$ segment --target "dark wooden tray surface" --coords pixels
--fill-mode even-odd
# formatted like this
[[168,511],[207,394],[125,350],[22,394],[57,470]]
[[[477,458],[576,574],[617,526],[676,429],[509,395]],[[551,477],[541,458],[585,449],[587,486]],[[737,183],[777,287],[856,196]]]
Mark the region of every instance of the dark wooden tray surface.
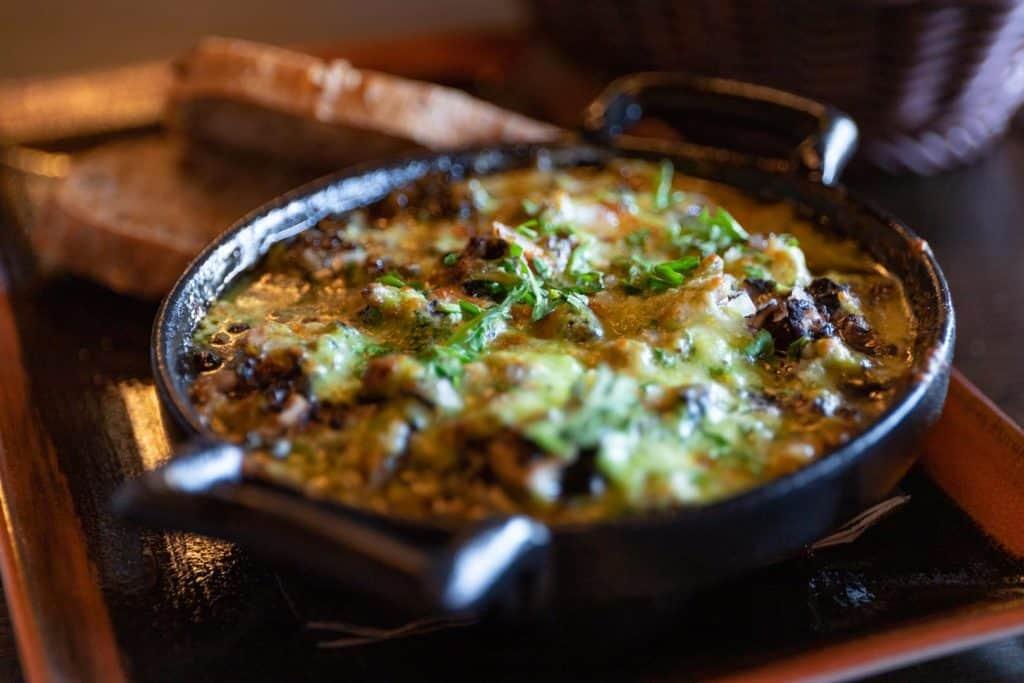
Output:
[[[1012,633],[1024,603],[1024,565],[997,546],[919,469],[903,483],[912,501],[850,545],[810,553],[674,607],[651,629],[649,613],[531,627],[469,626],[340,650],[321,647],[340,634],[308,628],[311,621],[351,622],[379,626],[401,623],[341,590],[290,570],[272,568],[230,545],[186,535],[156,533],[123,526],[109,514],[108,497],[121,481],[167,458],[174,438],[161,418],[149,373],[148,344],[154,305],[123,298],[71,277],[39,283],[9,205],[0,219],[0,482],[8,544],[2,552],[9,610],[18,627],[23,674],[31,680],[331,680],[450,679],[469,673],[489,679],[562,679],[565,675],[675,680],[741,675],[756,667],[769,679],[829,669],[813,658],[825,645],[891,642],[890,634],[913,634],[937,624],[993,623],[986,635]],[[957,364],[1018,422],[1024,417],[1024,364],[1020,363],[1024,316],[1017,301],[1024,282],[1018,263],[1024,240],[1016,219],[1024,210],[1024,136],[1014,135],[977,166],[933,179],[854,177],[850,183],[905,219],[932,243],[950,278],[960,318]],[[864,674],[921,656],[912,643],[904,643],[893,659],[881,659],[885,648],[855,650],[844,655],[867,666],[844,671]],[[967,632],[943,641],[946,647],[971,643]]]

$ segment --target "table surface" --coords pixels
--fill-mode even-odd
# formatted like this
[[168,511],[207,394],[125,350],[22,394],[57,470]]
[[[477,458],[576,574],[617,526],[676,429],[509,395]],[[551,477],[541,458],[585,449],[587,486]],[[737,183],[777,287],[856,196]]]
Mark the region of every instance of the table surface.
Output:
[[[1013,292],[1024,290],[1024,270],[1018,263],[1024,251],[1024,232],[1017,226],[1017,217],[1024,212],[1024,129],[1017,129],[974,165],[931,178],[890,177],[864,172],[850,174],[848,185],[906,221],[931,244],[945,270],[953,292],[959,324],[956,364],[1017,422],[1024,422],[1024,365],[1019,341],[1024,337],[1024,309],[1015,303]],[[1005,641],[893,673],[878,680],[965,680],[969,681],[1020,680],[1024,677],[1024,639]],[[0,611],[0,680],[17,680],[20,676],[10,624],[5,609]]]

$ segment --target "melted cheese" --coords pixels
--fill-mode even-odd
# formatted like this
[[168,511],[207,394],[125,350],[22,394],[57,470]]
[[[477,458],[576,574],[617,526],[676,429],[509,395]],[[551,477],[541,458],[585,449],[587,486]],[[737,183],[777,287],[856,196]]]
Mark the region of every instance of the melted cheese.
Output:
[[194,399],[214,430],[254,446],[249,461],[252,472],[346,503],[398,515],[472,518],[523,510],[554,521],[582,520],[721,499],[798,468],[852,437],[884,409],[906,376],[915,326],[898,282],[852,244],[828,236],[796,217],[788,205],[758,203],[728,187],[674,174],[668,165],[626,161],[601,169],[510,172],[450,185],[431,180],[395,194],[379,208],[332,218],[289,242],[275,246],[260,266],[213,306],[196,331],[195,345],[208,361],[193,388]]

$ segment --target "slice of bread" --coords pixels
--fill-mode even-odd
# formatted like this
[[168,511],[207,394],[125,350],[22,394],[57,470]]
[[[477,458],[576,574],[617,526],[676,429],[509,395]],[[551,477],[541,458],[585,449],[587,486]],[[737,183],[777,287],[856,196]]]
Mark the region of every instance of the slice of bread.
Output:
[[163,296],[195,255],[217,234],[258,205],[310,179],[310,173],[252,158],[236,158],[192,147],[172,136],[152,136],[147,138],[109,143],[75,157],[68,174],[45,203],[29,235],[39,259],[45,268],[65,270],[99,281],[114,290],[146,298]]
[[213,236],[255,207],[327,170],[356,161],[380,158],[412,148],[451,148],[486,143],[549,140],[561,134],[558,128],[500,108],[453,89],[373,71],[356,69],[344,60],[327,60],[271,46],[232,39],[206,38],[178,65],[168,98],[166,119],[172,134],[106,144],[74,157],[70,171],[46,200],[30,234],[41,263],[47,270],[66,270],[98,281],[117,291],[148,298],[164,295],[189,262]]
[[179,62],[169,99],[167,123],[193,137],[226,146],[264,153],[279,158],[322,166],[378,158],[412,146],[434,149],[465,147],[478,144],[551,140],[562,133],[560,129],[485,102],[458,90],[370,70],[358,69],[345,60],[324,60],[306,54],[272,46],[234,39],[206,38]]

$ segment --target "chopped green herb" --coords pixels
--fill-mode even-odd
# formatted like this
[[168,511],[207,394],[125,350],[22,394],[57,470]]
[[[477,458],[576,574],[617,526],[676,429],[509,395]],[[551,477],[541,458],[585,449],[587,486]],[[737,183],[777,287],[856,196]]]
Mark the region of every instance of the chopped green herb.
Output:
[[460,310],[465,314],[472,316],[479,315],[481,311],[480,307],[473,303],[467,300],[460,300],[458,303]]
[[504,297],[509,288],[504,284],[495,280],[483,279],[474,279],[463,282],[463,287],[467,293],[476,296],[490,298],[496,300]]
[[459,258],[458,252],[449,252],[443,257],[442,262],[444,266],[449,267],[454,266],[457,262]]
[[744,353],[750,360],[754,361],[773,355],[775,350],[774,341],[771,334],[766,330],[763,329],[758,331],[751,342],[744,349]]
[[435,302],[435,309],[443,313],[450,314],[460,313],[461,309],[458,303],[439,300]]
[[372,358],[388,354],[394,351],[393,347],[387,344],[381,344],[369,342],[364,348],[364,352],[366,356]]
[[650,228],[642,228],[644,229],[637,230],[629,234],[625,239],[627,244],[633,247],[643,247],[651,232]]
[[499,325],[509,314],[512,305],[517,302],[525,290],[517,289],[510,293],[503,302],[484,310],[474,318],[468,321],[457,329],[444,345],[457,352],[466,359],[470,360],[483,351],[487,343],[496,335]]
[[[537,321],[543,318],[551,312],[553,305],[548,298],[546,290],[541,287],[539,281],[531,275],[526,281],[529,287],[532,301],[528,302],[532,304],[531,320]],[[525,271],[530,272],[527,266]]]
[[666,264],[662,263],[654,266],[651,273],[650,277],[652,281],[652,287],[659,283],[665,284],[669,287],[674,287],[683,283],[684,279],[683,275],[674,270]]
[[546,280],[551,277],[551,269],[548,263],[544,259],[538,258],[534,258],[530,260],[533,268],[542,279]]
[[629,293],[641,293],[646,288],[646,284],[651,265],[647,260],[636,254],[626,259],[616,259],[613,264],[626,270],[623,279],[623,286]]
[[713,215],[704,207],[698,217],[710,230],[712,239],[719,237],[713,233],[716,230],[731,243],[740,242],[745,242],[749,239],[749,235],[746,231],[734,218],[728,211],[721,207],[717,207]]
[[724,436],[718,433],[705,428],[700,430],[703,437],[711,443],[711,453],[712,457],[720,457],[728,448],[730,444],[729,440]]
[[486,213],[492,212],[496,207],[497,202],[493,199],[486,189],[478,179],[474,178],[468,182],[468,186],[473,204],[477,210]]
[[697,215],[684,218],[681,222],[671,221],[667,224],[668,238],[680,249],[685,251],[697,249],[704,255],[725,250],[735,244],[744,243],[749,239],[749,235],[729,213],[719,206],[713,213],[705,206]]
[[575,275],[589,270],[589,264],[588,245],[584,243],[576,246],[571,253],[566,268],[568,275]]
[[[461,363],[469,362],[476,359],[485,349],[488,343],[500,333],[503,324],[510,314],[512,305],[521,302],[528,292],[527,286],[520,285],[508,293],[502,302],[481,311],[474,317],[457,328],[444,344],[434,346],[426,360],[438,375],[455,379],[458,375]],[[461,306],[469,302],[459,302]]]
[[527,215],[534,216],[538,214],[541,210],[541,206],[536,202],[532,200],[528,199],[523,199],[521,203],[523,210]]
[[528,293],[523,298],[523,302],[532,305],[532,318],[535,322],[550,313],[552,307],[548,299],[547,294],[541,283],[532,270],[521,247],[515,244],[509,244],[509,250],[510,258],[505,261],[503,268],[508,272],[512,273],[518,277],[521,285],[525,285]]
[[540,220],[537,228],[542,235],[549,236],[556,236],[567,237],[576,233],[576,229],[571,225],[567,223],[556,223]]
[[379,278],[379,282],[386,285],[399,288],[405,287],[406,283],[400,278],[393,274],[389,273]]
[[586,242],[575,247],[571,253],[566,268],[566,273],[578,289],[588,293],[595,293],[604,289],[604,274],[599,271],[592,270],[589,259],[589,246]]
[[752,280],[771,280],[770,275],[764,267],[757,265],[747,265],[745,269],[745,277]]
[[650,269],[648,270],[646,286],[655,291],[660,291],[681,285],[685,280],[685,275],[696,268],[701,260],[695,256],[688,256],[674,260],[646,266]]
[[670,352],[662,348],[654,348],[653,353],[655,361],[661,366],[667,368],[674,367],[678,361],[678,355]]
[[779,238],[786,246],[793,247],[799,247],[799,240],[794,236],[790,234],[780,234]]
[[659,265],[667,267],[678,273],[685,273],[695,269],[700,263],[700,259],[695,256],[689,256],[678,259],[664,262]]
[[812,340],[806,336],[801,336],[789,344],[787,351],[787,356],[792,359],[799,359],[803,350]]
[[595,293],[604,290],[604,278],[603,273],[596,271],[589,271],[579,274],[575,277],[576,287],[580,290],[586,293]]
[[515,231],[519,234],[531,240],[535,240],[540,236],[536,228],[539,223],[537,219],[531,219],[515,227]]
[[672,163],[667,160],[663,160],[660,165],[658,179],[654,197],[654,208],[658,211],[664,211],[669,207],[671,200],[672,181],[674,173],[674,169]]
[[578,311],[581,311],[589,307],[589,300],[585,295],[577,292],[570,292],[565,295],[565,301],[573,308]]

